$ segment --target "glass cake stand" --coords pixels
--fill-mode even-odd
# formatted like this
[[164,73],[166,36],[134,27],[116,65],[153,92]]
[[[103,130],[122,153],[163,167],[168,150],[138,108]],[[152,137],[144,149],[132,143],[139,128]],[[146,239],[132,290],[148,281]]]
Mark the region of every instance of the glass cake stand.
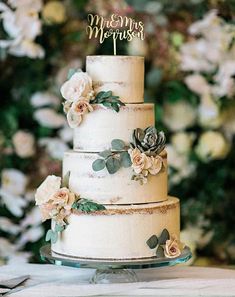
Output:
[[49,244],[44,246],[40,249],[40,253],[42,260],[57,265],[61,265],[80,268],[91,268],[96,269],[95,273],[90,280],[91,283],[122,283],[137,282],[138,280],[137,276],[133,269],[139,269],[154,268],[166,266],[173,266],[182,263],[187,262],[192,256],[190,249],[186,246],[179,257],[173,259],[165,258],[159,258],[155,257],[142,259],[130,260],[106,260],[88,259],[84,259],[76,257],[66,256],[55,253],[51,250],[51,246]]

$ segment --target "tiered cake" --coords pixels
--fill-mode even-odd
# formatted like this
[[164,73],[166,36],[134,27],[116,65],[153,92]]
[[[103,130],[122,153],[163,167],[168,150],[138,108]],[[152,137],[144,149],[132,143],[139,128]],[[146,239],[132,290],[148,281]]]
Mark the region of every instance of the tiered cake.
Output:
[[[180,208],[178,198],[167,196],[167,154],[164,148],[156,155],[147,157],[136,148],[139,155],[135,156],[133,150],[128,149],[131,159],[130,166],[123,166],[113,171],[104,165],[97,169],[95,163],[100,154],[104,159],[97,162],[102,165],[112,153],[112,165],[116,164],[115,158],[122,155],[125,151],[124,146],[110,151],[110,145],[114,139],[129,146],[135,130],[141,135],[146,128],[155,125],[154,104],[145,104],[143,99],[144,87],[144,58],[137,56],[88,56],[86,62],[86,70],[91,80],[87,80],[87,84],[76,85],[75,75],[71,77],[72,83],[64,85],[61,90],[63,96],[66,100],[65,109],[74,129],[74,149],[65,153],[63,163],[63,176],[69,176],[68,188],[71,193],[75,193],[78,197],[92,200],[95,205],[102,205],[102,208],[87,209],[79,207],[72,209],[66,217],[66,227],[60,230],[56,222],[52,220],[51,236],[55,230],[61,231],[52,244],[52,250],[58,254],[82,258],[107,259],[135,259],[153,257],[160,251],[158,247],[163,244],[162,250],[165,256],[174,257],[179,255]],[[103,93],[112,90],[114,102],[118,96],[122,103],[116,111],[110,108],[111,104],[100,104],[98,100],[75,107],[74,111],[79,111],[80,119],[68,112],[73,103],[69,102],[70,93],[84,92],[87,85],[91,84],[95,94],[101,94],[96,97],[105,97]],[[141,158],[148,158],[142,167]],[[148,165],[149,160],[155,164],[154,168]],[[134,169],[138,174],[131,178]],[[152,139],[150,134],[150,141],[157,141]],[[88,93],[91,98],[93,93]],[[74,201],[74,197],[68,196]]]

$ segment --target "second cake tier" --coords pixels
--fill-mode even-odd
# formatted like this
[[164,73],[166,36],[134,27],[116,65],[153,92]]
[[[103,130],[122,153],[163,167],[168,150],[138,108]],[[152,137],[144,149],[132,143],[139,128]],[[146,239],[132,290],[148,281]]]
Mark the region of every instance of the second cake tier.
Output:
[[119,112],[109,109],[107,109],[101,105],[94,105],[94,111],[85,115],[82,122],[78,127],[74,129],[74,150],[89,152],[99,152],[110,148],[111,142],[114,139],[121,139],[128,144],[131,140],[132,133],[134,129],[139,128],[145,129],[149,126],[154,126],[155,122],[154,109],[154,104],[127,104],[121,107]]
[[[156,175],[149,175],[147,184],[141,184],[137,181],[131,179],[133,173],[131,167],[119,169],[115,174],[109,174],[106,168],[97,172],[93,171],[92,164],[99,156],[95,153],[89,153],[71,151],[64,153],[63,166],[63,176],[70,172],[69,185],[70,190],[78,194],[83,198],[90,199],[102,204],[135,204],[157,202],[167,200],[167,166]],[[167,155],[166,151],[162,151],[161,156],[167,165]]]

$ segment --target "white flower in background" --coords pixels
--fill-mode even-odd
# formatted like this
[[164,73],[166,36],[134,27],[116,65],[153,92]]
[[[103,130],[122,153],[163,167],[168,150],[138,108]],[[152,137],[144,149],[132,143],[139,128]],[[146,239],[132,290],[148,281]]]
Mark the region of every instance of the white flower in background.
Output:
[[172,176],[170,173],[170,184],[178,184],[182,179],[187,178],[192,175],[195,171],[195,164],[189,160],[188,156],[185,154],[179,153],[173,145],[167,145],[166,149],[168,153],[168,162],[170,169],[171,167],[176,170]]
[[42,108],[40,109],[39,109],[34,112],[34,116],[35,120],[39,122],[39,124],[45,127],[52,128],[59,128],[65,125],[66,123],[66,121],[63,115],[58,113],[54,110],[50,108]]
[[197,117],[197,112],[195,108],[189,103],[184,100],[180,100],[182,101],[178,101],[175,103],[165,103],[163,107],[164,109],[164,115],[163,120],[167,127],[172,131],[176,131],[185,129],[192,126],[195,122]]
[[5,217],[0,217],[0,230],[1,230],[10,234],[16,235],[21,231],[21,227],[20,226],[13,223],[12,222],[9,218]]
[[147,54],[148,49],[145,41],[138,38],[133,38],[129,43],[128,41],[127,50],[128,54],[131,55],[136,56],[134,55],[146,56]]
[[82,97],[82,101],[85,97],[89,102],[89,97],[92,92],[93,92],[92,85],[92,81],[90,77],[87,73],[81,71],[74,73],[69,80],[68,80],[62,85],[61,90],[62,97],[69,101],[73,102],[78,100]]
[[60,24],[66,21],[66,11],[65,7],[63,3],[59,1],[48,1],[43,8],[42,13],[43,18],[47,24]]
[[185,78],[185,82],[188,88],[192,91],[199,95],[208,94],[210,91],[210,86],[206,80],[202,75],[198,74],[191,74],[193,75],[189,75]]
[[27,56],[31,58],[43,58],[45,53],[42,47],[34,42],[37,36],[41,34],[41,22],[39,18],[39,13],[42,6],[42,1],[32,0],[34,1],[10,1],[10,3],[16,10],[12,10],[9,6],[2,4],[0,6],[0,13],[1,11],[0,19],[2,19],[3,27],[6,32],[10,38],[5,40],[0,40],[0,47],[6,48],[10,54],[17,56]]
[[233,60],[229,60],[225,61],[220,65],[217,73],[214,77],[215,82],[216,84],[213,88],[213,94],[219,97],[225,96],[232,97],[235,93],[235,77],[234,79],[235,73],[235,61]]
[[10,265],[15,264],[13,265],[18,265],[26,263],[28,263],[31,257],[32,257],[32,253],[30,252],[21,252],[18,251],[14,253],[9,256],[7,260],[7,264]]
[[185,71],[206,72],[207,73],[213,72],[215,69],[215,65],[210,62],[205,56],[209,55],[208,50],[212,55],[213,48],[212,48],[210,43],[205,40],[201,39],[198,40],[194,40],[190,42],[183,44],[181,48],[181,68],[184,72]]
[[73,129],[72,129],[68,126],[66,126],[64,127],[58,131],[58,134],[59,136],[63,141],[69,143],[67,142],[72,142],[73,140]]
[[221,126],[222,122],[222,116],[218,105],[209,93],[205,93],[205,94],[201,96],[201,101],[199,105],[198,110],[199,122],[201,126],[211,128],[217,128]]
[[60,189],[61,183],[61,178],[53,175],[51,175],[47,177],[39,187],[38,187],[35,195],[36,205],[41,205],[45,203]]
[[44,234],[44,230],[42,226],[41,225],[39,226],[34,226],[24,231],[19,238],[16,243],[18,249],[22,248],[26,243],[31,242],[35,242],[39,240]]
[[13,195],[23,195],[25,191],[27,185],[28,179],[25,174],[18,170],[13,168],[11,169],[4,169],[2,170],[1,181],[1,188],[5,191],[10,193]]
[[26,56],[33,59],[38,58],[43,58],[45,54],[44,50],[41,46],[30,40],[24,40],[22,42],[11,46],[9,50],[9,53],[15,56],[22,57],[22,56]]
[[15,216],[17,217],[21,217],[24,213],[24,209],[27,205],[27,201],[23,198],[20,196],[14,195],[11,193],[1,188],[0,189],[0,202],[4,205],[5,205],[8,210]]
[[36,108],[44,106],[59,106],[61,102],[60,100],[57,96],[50,92],[46,91],[47,92],[37,92],[32,95],[30,99],[31,105]]
[[46,147],[46,150],[49,155],[53,158],[55,159],[62,160],[65,151],[69,150],[69,146],[62,140],[58,138],[43,138],[39,140],[39,145]]
[[175,149],[179,154],[189,154],[191,150],[193,141],[194,141],[195,137],[194,133],[182,132],[178,132],[174,134],[173,135],[171,138],[171,142]]
[[20,157],[23,158],[27,158],[33,156],[35,153],[35,141],[34,136],[30,133],[19,130],[19,131],[14,134],[12,140],[15,150],[16,154]]
[[208,161],[216,159],[222,159],[226,157],[229,151],[230,147],[229,143],[227,141],[224,137],[220,132],[212,131],[208,131],[206,132],[205,132],[200,136],[199,141],[195,150],[199,158],[203,160],[204,161]]
[[30,211],[26,213],[26,215],[20,223],[20,228],[25,228],[29,226],[37,226],[41,224],[41,213],[39,207],[33,207]]

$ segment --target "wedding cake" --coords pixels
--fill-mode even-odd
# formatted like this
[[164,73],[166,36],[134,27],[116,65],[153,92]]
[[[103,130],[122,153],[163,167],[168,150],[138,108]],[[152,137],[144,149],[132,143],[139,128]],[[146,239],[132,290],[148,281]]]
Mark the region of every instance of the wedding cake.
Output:
[[51,241],[52,251],[60,255],[93,259],[136,259],[154,257],[163,257],[174,258],[179,256],[183,248],[179,238],[180,232],[180,206],[178,198],[167,196],[167,153],[165,149],[165,134],[155,128],[155,115],[154,104],[144,103],[144,58],[137,56],[88,56],[86,60],[86,72],[75,70],[70,70],[67,80],[61,88],[61,93],[65,100],[64,108],[69,124],[74,130],[73,150],[65,152],[63,162],[63,178],[49,175],[36,191],[36,203],[40,208],[43,220],[52,219],[52,228],[47,232],[46,239]]

